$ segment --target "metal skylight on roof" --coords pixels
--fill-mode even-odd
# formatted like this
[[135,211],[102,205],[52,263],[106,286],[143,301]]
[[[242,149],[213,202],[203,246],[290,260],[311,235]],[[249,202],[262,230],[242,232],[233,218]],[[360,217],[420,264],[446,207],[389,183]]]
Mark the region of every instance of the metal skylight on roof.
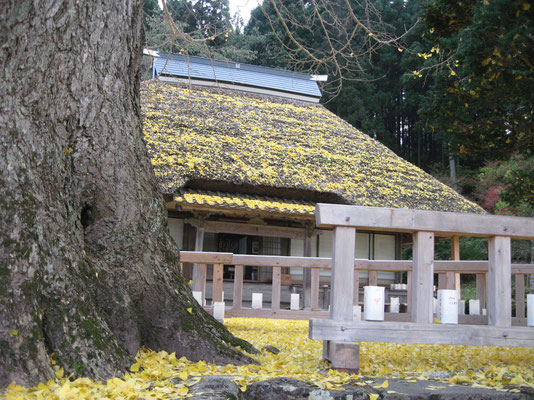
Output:
[[145,49],[144,54],[153,57],[153,77],[163,80],[175,80],[199,85],[216,86],[264,94],[291,98],[305,101],[318,102],[322,94],[316,81],[323,81],[327,80],[327,75],[313,75],[247,64],[215,60],[200,57],[172,54]]

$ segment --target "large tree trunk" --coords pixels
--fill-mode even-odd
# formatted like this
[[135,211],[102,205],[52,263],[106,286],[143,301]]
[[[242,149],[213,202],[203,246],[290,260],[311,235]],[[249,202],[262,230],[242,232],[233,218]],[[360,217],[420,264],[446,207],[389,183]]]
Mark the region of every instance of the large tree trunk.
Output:
[[93,377],[106,377],[129,366],[141,344],[156,350],[164,349],[195,360],[242,363],[251,361],[231,346],[247,346],[197,306],[178,270],[177,252],[169,236],[163,201],[158,191],[142,137],[138,103],[140,47],[141,0],[40,0],[9,0],[0,3],[0,189],[0,388],[12,380],[29,385],[53,376],[48,357],[51,352],[66,370]]

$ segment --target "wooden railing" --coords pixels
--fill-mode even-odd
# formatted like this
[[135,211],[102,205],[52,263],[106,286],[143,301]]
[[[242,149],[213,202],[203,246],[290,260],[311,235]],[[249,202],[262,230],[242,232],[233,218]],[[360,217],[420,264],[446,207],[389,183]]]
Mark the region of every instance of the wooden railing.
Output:
[[[366,341],[441,344],[460,344],[522,346],[534,346],[534,328],[518,326],[512,327],[512,274],[532,273],[531,265],[511,267],[511,238],[534,240],[534,218],[526,218],[366,207],[318,204],[316,208],[316,226],[333,228],[332,290],[330,319],[310,319],[310,338],[324,341],[324,358],[330,360],[334,368],[359,369],[359,346],[353,342]],[[353,259],[356,233],[356,229],[393,231],[411,233],[413,237],[413,261],[410,273],[410,322],[385,322],[353,321],[354,265]],[[485,273],[487,290],[487,325],[456,325],[434,324],[432,308],[434,273],[439,271],[440,266],[456,271],[461,264],[463,272]],[[465,236],[488,236],[488,262],[439,262],[434,260],[434,234]],[[519,302],[519,310],[524,313],[524,293]]]
[[[326,316],[328,313],[319,310],[319,281],[321,269],[330,269],[330,259],[324,258],[267,256],[245,255],[226,253],[204,252],[181,251],[180,256],[181,263],[187,262],[192,263],[197,271],[197,278],[193,283],[193,290],[202,292],[204,299],[206,292],[206,272],[208,263],[213,265],[212,292],[212,300],[216,302],[222,301],[223,281],[223,265],[234,266],[232,305],[227,312],[227,316],[307,319],[314,316]],[[311,310],[290,310],[281,308],[282,268],[296,268],[312,268]],[[243,307],[243,278],[245,266],[249,267],[272,268],[272,276],[270,308],[254,309]]]
[[[325,258],[245,255],[226,253],[181,251],[180,256],[181,263],[192,263],[200,270],[197,276],[204,277],[199,281],[193,282],[193,289],[202,292],[204,298],[206,294],[207,265],[213,265],[211,296],[213,301],[223,301],[223,265],[234,266],[234,274],[232,296],[232,305],[227,308],[226,316],[305,319],[328,316],[326,308],[321,310],[320,291],[326,287],[320,283],[320,270],[331,270],[331,258]],[[407,272],[407,313],[385,313],[385,321],[410,321],[413,308],[411,301],[411,278],[413,261],[354,259],[353,289],[361,286],[359,275],[363,270],[368,272],[367,284],[376,286],[378,281],[378,271]],[[282,268],[296,268],[311,268],[311,309],[291,310],[281,307],[282,282],[281,277]],[[270,289],[270,300],[262,310],[243,306],[243,277],[245,265],[261,268],[272,267],[272,283]],[[525,325],[525,275],[534,273],[534,264],[515,264],[510,269],[516,280],[515,300],[516,304],[516,315],[513,319],[513,325]],[[434,261],[434,273],[487,274],[488,270],[488,261]],[[459,315],[459,323],[488,324],[487,316]],[[356,306],[359,302],[359,290],[353,290],[353,302]],[[398,295],[399,291],[394,291],[393,295]],[[329,295],[329,290],[322,296]],[[209,305],[206,310],[212,310]]]

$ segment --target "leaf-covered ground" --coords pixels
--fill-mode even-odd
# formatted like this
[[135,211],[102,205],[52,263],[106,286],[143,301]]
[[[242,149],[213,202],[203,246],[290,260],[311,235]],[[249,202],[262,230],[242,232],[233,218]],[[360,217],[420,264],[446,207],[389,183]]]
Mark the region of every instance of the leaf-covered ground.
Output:
[[[255,356],[262,365],[234,366],[218,366],[200,362],[195,363],[183,358],[178,358],[173,354],[144,350],[139,353],[137,361],[123,378],[115,378],[102,382],[95,382],[86,378],[71,379],[63,375],[63,370],[56,366],[57,378],[34,388],[26,388],[13,384],[8,389],[5,400],[24,399],[166,399],[188,397],[191,386],[199,382],[205,375],[231,375],[244,391],[251,382],[278,377],[288,377],[308,381],[326,389],[336,389],[347,383],[364,386],[372,382],[369,377],[401,378],[408,382],[416,382],[420,379],[434,379],[438,381],[515,391],[509,385],[534,387],[534,348],[514,348],[467,346],[417,345],[361,343],[361,369],[359,375],[329,370],[327,364],[321,361],[322,342],[307,339],[308,321],[233,318],[226,320],[226,324],[233,333],[251,342],[258,348],[268,345],[275,346],[282,351],[277,355],[267,352]],[[387,387],[387,380],[380,387]]]

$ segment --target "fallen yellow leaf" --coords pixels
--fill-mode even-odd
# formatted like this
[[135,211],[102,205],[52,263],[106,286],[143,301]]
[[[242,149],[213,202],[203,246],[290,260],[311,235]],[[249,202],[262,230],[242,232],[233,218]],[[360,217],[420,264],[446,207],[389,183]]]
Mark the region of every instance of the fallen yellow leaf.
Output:
[[141,363],[137,362],[135,363],[130,367],[130,371],[134,372],[138,372],[140,367],[140,364]]
[[61,379],[63,378],[64,374],[64,370],[63,368],[59,368],[55,373],[56,378]]
[[387,388],[389,387],[389,383],[388,380],[385,380],[381,385],[373,386],[373,388]]

